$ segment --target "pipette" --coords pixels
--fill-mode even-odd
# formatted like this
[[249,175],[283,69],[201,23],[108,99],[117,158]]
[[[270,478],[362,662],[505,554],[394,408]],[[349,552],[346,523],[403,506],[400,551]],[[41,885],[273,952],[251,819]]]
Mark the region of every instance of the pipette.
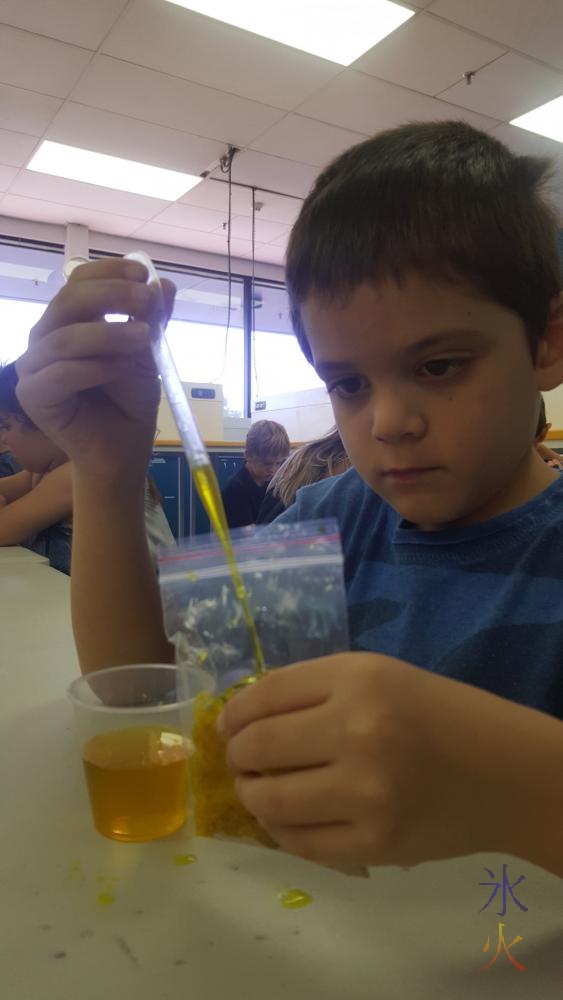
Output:
[[[157,324],[157,336],[151,340],[152,354],[174,417],[183,447],[197,490],[210,521],[224,549],[236,593],[239,600],[251,642],[257,676],[265,672],[264,659],[254,620],[249,607],[247,593],[236,562],[223,503],[217,479],[208,454],[199,432],[166,338],[162,309]],[[141,250],[126,255],[126,259],[136,261],[144,265],[148,272],[148,284],[155,286],[162,295],[161,281],[150,257]]]

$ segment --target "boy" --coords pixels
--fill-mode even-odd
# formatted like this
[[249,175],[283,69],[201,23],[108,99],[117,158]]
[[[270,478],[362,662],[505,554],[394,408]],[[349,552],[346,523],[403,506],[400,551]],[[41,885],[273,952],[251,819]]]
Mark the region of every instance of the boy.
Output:
[[[540,392],[563,382],[563,340],[554,221],[537,193],[545,165],[512,155],[491,137],[456,122],[409,125],[377,136],[343,154],[319,176],[289,240],[287,275],[295,327],[305,352],[327,383],[341,435],[355,469],[303,490],[284,519],[331,515],[339,518],[345,555],[352,652],[277,670],[229,702],[220,721],[241,799],[285,850],[327,863],[404,864],[486,850],[517,854],[563,876],[563,723],[563,713],[561,544],[563,479],[543,462],[533,448]],[[172,654],[163,632],[158,592],[142,542],[142,482],[152,443],[159,388],[148,346],[155,301],[142,266],[123,261],[101,261],[77,269],[34,329],[29,351],[20,364],[20,399],[38,423],[64,447],[73,461],[76,525],[72,588],[75,633],[83,671],[129,662],[170,660]],[[110,311],[136,318],[119,326],[101,320]],[[96,524],[104,524],[104,554],[97,543]],[[170,313],[172,289],[166,284],[163,311]]]
[[266,494],[267,485],[288,456],[290,449],[290,442],[285,428],[277,422],[268,420],[261,420],[252,425],[247,435],[245,449],[245,464],[227,483],[222,493],[223,502],[229,527],[236,528],[256,523],[259,511]]

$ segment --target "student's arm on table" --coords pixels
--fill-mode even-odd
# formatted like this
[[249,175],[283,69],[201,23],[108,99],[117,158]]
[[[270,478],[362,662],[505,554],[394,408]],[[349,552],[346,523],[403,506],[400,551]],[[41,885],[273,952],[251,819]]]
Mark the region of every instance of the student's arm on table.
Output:
[[242,801],[284,850],[324,863],[393,864],[411,866],[423,861],[489,851],[514,854],[563,877],[563,722],[461,682],[451,680],[380,654],[348,653],[274,670],[257,684],[242,691],[226,705],[218,726],[228,741],[228,760],[237,773],[237,790]]
[[[32,331],[27,352],[18,362],[18,398],[34,423],[64,450],[71,460],[74,504],[71,594],[74,635],[83,672],[126,663],[173,662],[173,651],[165,636],[158,584],[150,559],[144,526],[144,482],[151,453],[160,388],[148,344],[156,316],[172,311],[173,285],[164,282],[164,302],[146,284],[146,268],[129,260],[96,261],[77,268]],[[105,322],[107,312],[135,316],[135,321],[124,323]]]
[[0,496],[3,497],[8,504],[18,500],[30,491],[32,487],[32,473],[26,471],[22,471],[12,475],[0,478]]
[[72,484],[69,464],[66,463],[42,477],[36,487],[0,509],[0,546],[16,545],[32,535],[72,515]]

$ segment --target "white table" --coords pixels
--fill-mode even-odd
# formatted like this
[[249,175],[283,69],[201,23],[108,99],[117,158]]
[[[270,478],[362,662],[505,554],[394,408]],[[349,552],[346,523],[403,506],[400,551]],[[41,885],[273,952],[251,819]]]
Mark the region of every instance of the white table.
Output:
[[[0,824],[0,979],[2,996],[14,1000],[177,1000],[433,1000],[561,998],[563,982],[563,882],[524,862],[493,854],[423,865],[407,872],[397,869],[373,870],[370,881],[349,878],[274,852],[177,835],[165,841],[141,845],[118,844],[99,836],[92,827],[65,688],[78,669],[70,632],[67,579],[40,560],[0,553],[2,648],[0,674],[0,786],[2,790],[2,818]],[[493,957],[498,939],[498,898],[479,914],[491,891],[478,884],[488,880],[485,865],[500,878],[505,860],[512,883],[521,873],[527,877],[514,891],[529,912],[523,914],[508,897],[505,936],[508,945],[518,933],[524,939],[511,952],[527,969],[519,973],[503,951],[487,972],[476,971]],[[314,897],[313,904],[296,912],[281,908],[276,891],[288,887],[307,889]],[[175,857],[192,851],[198,862],[178,867]],[[489,935],[492,945],[486,956],[482,950]]]

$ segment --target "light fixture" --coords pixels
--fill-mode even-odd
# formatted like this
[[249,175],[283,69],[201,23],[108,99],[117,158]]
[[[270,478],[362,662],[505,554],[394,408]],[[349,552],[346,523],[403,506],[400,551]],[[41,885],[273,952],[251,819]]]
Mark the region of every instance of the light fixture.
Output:
[[[199,305],[203,305],[211,307],[224,308],[228,306],[229,299],[227,293],[219,293],[206,291],[195,288],[189,288],[178,291],[175,297],[176,301],[190,302]],[[235,296],[231,296],[231,309],[233,312],[239,310],[242,306],[242,298]]]
[[114,189],[170,201],[175,201],[202,181],[201,177],[85,149],[45,140],[27,165],[28,170],[44,173]]
[[563,95],[562,95],[512,120],[510,124],[563,143]]
[[411,17],[416,12],[389,0],[322,0],[285,0],[281,4],[269,0],[177,0],[167,0],[176,5],[345,66],[349,65]]
[[36,283],[46,283],[54,270],[30,265],[16,264],[8,262],[0,262],[0,277],[19,279],[32,281]]

